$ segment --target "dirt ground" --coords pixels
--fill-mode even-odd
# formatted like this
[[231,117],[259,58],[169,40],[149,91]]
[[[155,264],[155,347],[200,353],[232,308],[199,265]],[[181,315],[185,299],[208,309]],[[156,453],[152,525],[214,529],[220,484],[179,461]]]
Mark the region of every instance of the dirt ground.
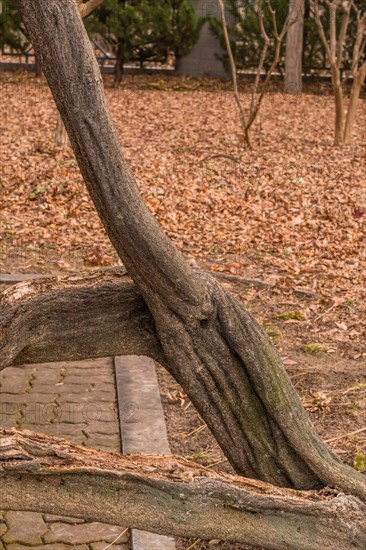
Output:
[[[199,268],[232,275],[235,281],[223,280],[260,322],[278,350],[319,434],[345,461],[361,469],[366,450],[366,408],[366,99],[361,100],[353,146],[341,148],[332,147],[333,103],[327,86],[313,83],[300,98],[285,98],[275,85],[263,105],[263,109],[254,130],[254,149],[243,149],[233,98],[228,83],[201,80],[152,77],[128,77],[117,91],[106,78],[106,95],[127,159],[135,173],[145,201],[183,254]],[[62,150],[52,142],[57,113],[45,81],[26,74],[0,74],[2,139],[0,145],[0,272],[66,273],[119,264],[91,204],[70,148]],[[231,470],[216,443],[181,388],[161,367],[157,368],[172,451],[218,470]],[[178,542],[178,550],[214,548],[244,550],[244,545],[182,540]],[[243,100],[248,101],[247,86],[243,85]]]

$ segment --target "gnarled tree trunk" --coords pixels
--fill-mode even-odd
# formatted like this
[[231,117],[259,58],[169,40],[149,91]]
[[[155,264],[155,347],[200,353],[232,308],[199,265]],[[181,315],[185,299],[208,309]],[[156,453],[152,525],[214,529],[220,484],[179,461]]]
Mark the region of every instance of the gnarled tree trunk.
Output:
[[123,457],[113,453],[103,453],[77,446],[60,439],[23,432],[0,430],[0,492],[2,509],[14,509],[21,501],[24,509],[84,518],[90,521],[110,522],[169,535],[224,539],[235,542],[243,542],[274,550],[329,550],[337,548],[344,550],[363,550],[366,506],[354,497],[329,493],[321,496],[314,492],[302,492],[279,489],[264,483],[228,475],[220,475],[191,461],[174,457],[145,457],[138,455]]
[[[278,355],[254,319],[212,277],[192,270],[163,232],[142,201],[136,183],[121,154],[118,139],[106,107],[101,75],[74,0],[18,0],[18,6],[65,124],[78,163],[98,213],[111,240],[134,282],[125,276],[82,281],[73,279],[38,281],[19,285],[2,296],[1,349],[7,364],[67,357],[65,342],[71,342],[69,358],[90,357],[106,353],[96,329],[101,317],[102,335],[107,333],[111,348],[119,353],[143,353],[159,360],[184,388],[237,472],[283,487],[315,489],[329,485],[348,494],[344,505],[356,519],[343,527],[360,548],[362,525],[358,513],[366,499],[366,484],[363,476],[341,462],[318,437],[289,379]],[[244,522],[239,510],[249,501],[236,490],[235,503],[220,484],[219,496],[234,512],[221,521],[222,529],[219,537],[262,545],[268,548],[283,548],[292,537],[282,538],[278,511],[272,524],[271,541],[268,534],[261,542],[253,536],[260,526],[247,515]],[[64,512],[72,515],[75,509],[61,488],[60,476],[50,476],[51,471],[36,470],[31,455],[29,466],[32,474],[22,476],[29,492],[34,479],[42,480],[48,502],[65,501]],[[212,531],[200,522],[205,516],[205,491],[201,486],[196,495],[203,505],[196,507],[189,501],[191,531],[184,526],[184,534],[212,538],[217,514],[212,516]],[[5,506],[20,507],[23,501],[21,485],[11,466],[18,455],[11,451],[4,459],[0,484],[14,490],[14,498],[5,501]],[[178,527],[148,520],[141,502],[138,514],[120,517],[131,526],[176,534]],[[307,530],[306,512],[293,502],[292,517],[299,528],[303,520],[306,545],[297,548],[316,548],[311,533],[315,523]],[[167,477],[163,471],[160,479],[164,480],[154,498],[168,518],[173,500],[168,490]],[[93,464],[87,462],[83,477],[78,478],[75,491],[78,496],[99,480]],[[82,344],[78,350],[69,330],[83,319],[88,322]],[[341,520],[340,501],[324,502],[324,515]],[[286,501],[275,504],[267,494],[262,505],[272,512],[275,507],[286,509]],[[52,312],[56,306],[65,322],[62,339],[57,333],[60,322]],[[50,506],[38,496],[32,495],[34,505],[43,509]],[[84,505],[81,509],[86,518],[100,516],[100,510],[87,511]],[[322,547],[333,548],[338,535],[329,533],[329,539]],[[129,510],[128,494],[123,492],[124,508]],[[322,522],[323,511],[311,511]],[[118,476],[112,477],[108,483],[112,490]],[[179,510],[185,509],[183,490]],[[321,530],[316,530],[320,547],[322,538]],[[6,446],[6,434],[0,440],[0,446]],[[250,536],[246,530],[249,524],[254,528]],[[46,455],[54,452],[46,443]],[[132,474],[139,474],[132,461]],[[88,507],[96,499],[87,498]],[[36,318],[41,328],[34,327]],[[108,301],[113,305],[108,313]],[[258,517],[254,506],[251,510]]]

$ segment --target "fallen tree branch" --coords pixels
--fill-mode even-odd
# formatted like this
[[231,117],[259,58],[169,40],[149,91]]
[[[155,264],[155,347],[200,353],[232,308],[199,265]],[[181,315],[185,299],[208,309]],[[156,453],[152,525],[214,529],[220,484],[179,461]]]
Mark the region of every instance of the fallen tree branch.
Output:
[[144,301],[133,282],[126,274],[125,269],[117,269],[99,270],[85,276],[74,276],[44,278],[20,283],[5,290],[0,296],[0,369],[10,365],[72,360],[128,354],[143,355],[159,360],[161,355],[159,342],[156,337],[153,319]]
[[132,455],[124,456],[96,451],[72,444],[62,439],[26,432],[0,430],[0,509],[20,509],[85,518],[89,521],[107,522],[169,535],[206,539],[215,538],[258,546],[271,550],[332,550],[337,547],[346,550],[362,550],[366,534],[365,505],[356,498],[332,492],[321,494],[314,491],[302,492],[277,488],[265,483],[226,474],[218,474],[191,461],[175,457]]

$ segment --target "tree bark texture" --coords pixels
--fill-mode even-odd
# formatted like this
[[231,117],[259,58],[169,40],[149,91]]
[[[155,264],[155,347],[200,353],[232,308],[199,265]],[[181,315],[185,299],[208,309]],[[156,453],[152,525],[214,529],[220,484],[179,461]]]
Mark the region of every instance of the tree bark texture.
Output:
[[304,0],[291,0],[290,5],[290,13],[289,26],[286,37],[285,70],[284,93],[292,95],[297,95],[301,94],[302,88],[302,61],[303,41],[304,19]]

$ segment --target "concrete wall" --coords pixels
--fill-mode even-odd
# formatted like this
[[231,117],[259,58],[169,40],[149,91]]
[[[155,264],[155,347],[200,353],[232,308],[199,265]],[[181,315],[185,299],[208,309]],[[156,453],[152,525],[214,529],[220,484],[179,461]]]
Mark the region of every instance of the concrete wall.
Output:
[[[190,76],[201,76],[226,77],[228,76],[223,67],[221,61],[216,58],[215,54],[221,55],[223,52],[218,40],[213,35],[207,22],[203,27],[199,38],[192,50],[190,54],[181,59],[178,70],[179,74]],[[220,11],[216,0],[191,0],[196,11],[197,15],[201,17],[209,15],[213,15],[220,19]],[[230,21],[230,15],[228,15],[228,21]]]

